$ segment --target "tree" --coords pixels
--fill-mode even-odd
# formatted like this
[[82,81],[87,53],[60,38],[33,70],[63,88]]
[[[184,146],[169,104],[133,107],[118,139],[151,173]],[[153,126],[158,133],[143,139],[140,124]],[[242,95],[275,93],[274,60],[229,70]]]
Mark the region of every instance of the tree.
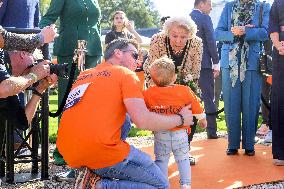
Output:
[[103,29],[110,28],[111,26],[111,19],[112,13],[118,10],[124,11],[129,19],[134,21],[137,28],[141,28],[158,27],[159,25],[160,16],[157,10],[155,10],[153,4],[151,0],[99,0],[100,7],[102,12],[102,16],[101,25]]
[[[111,26],[111,19],[112,13],[118,10],[124,11],[129,19],[134,21],[135,23],[136,28],[140,28],[159,27],[160,16],[157,10],[155,10],[153,3],[151,0],[98,0],[101,10],[102,16],[101,23],[102,29],[109,29]],[[51,0],[40,0],[40,9],[41,15],[45,14],[49,6]]]

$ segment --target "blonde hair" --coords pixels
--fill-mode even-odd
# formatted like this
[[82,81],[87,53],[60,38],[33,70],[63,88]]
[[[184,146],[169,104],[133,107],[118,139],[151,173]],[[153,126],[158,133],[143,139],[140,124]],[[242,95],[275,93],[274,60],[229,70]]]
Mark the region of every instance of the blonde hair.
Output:
[[170,17],[165,21],[163,29],[163,32],[168,36],[171,29],[175,26],[177,26],[183,28],[187,31],[188,31],[189,35],[189,39],[190,39],[194,36],[195,36],[197,31],[197,27],[194,21],[189,17]]
[[163,57],[158,59],[153,62],[149,67],[149,71],[152,79],[157,86],[164,86],[168,85],[172,82],[175,75],[175,66],[172,60],[165,56]]
[[[117,14],[121,14],[126,20],[127,22],[128,19],[125,13],[126,12],[120,11],[115,11],[112,15],[111,20],[112,18],[111,23],[112,21],[112,26],[111,30],[115,31],[116,30],[116,26],[114,24],[114,19]],[[127,29],[126,28],[124,23],[124,25],[123,30]]]

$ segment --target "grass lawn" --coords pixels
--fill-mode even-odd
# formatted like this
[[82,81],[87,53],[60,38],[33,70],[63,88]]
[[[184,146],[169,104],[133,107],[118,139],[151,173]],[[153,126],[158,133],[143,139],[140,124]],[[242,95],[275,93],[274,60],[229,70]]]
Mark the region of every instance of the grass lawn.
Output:
[[[57,135],[58,125],[58,118],[51,118],[50,116],[49,121],[50,126],[49,129],[49,139],[51,143],[55,143]],[[139,136],[146,136],[151,134],[151,131],[140,130],[133,125],[133,126],[129,134],[130,137]],[[225,121],[225,116],[223,111],[220,115],[221,119],[219,121],[217,118],[217,126],[218,131],[226,131],[227,129]],[[50,95],[49,100],[50,111],[53,112],[54,112],[58,109],[57,106],[57,95]],[[197,127],[197,132],[201,132],[206,130],[199,127]],[[223,101],[220,101],[220,109],[224,106]],[[259,116],[258,125],[260,125],[261,121],[262,121],[261,116]]]

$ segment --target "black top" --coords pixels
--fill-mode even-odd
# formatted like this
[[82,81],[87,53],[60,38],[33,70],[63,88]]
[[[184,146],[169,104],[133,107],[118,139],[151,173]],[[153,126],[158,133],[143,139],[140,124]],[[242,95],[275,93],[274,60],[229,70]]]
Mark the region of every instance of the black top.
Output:
[[[0,98],[0,119],[3,120],[7,120],[11,122],[15,127],[19,129],[24,130],[28,128],[28,123],[23,106],[21,106],[20,101],[18,95],[13,95],[15,96],[10,96],[6,98]],[[0,82],[9,78],[10,76],[4,62],[4,54],[2,49],[0,49]]]
[[131,33],[127,32],[128,33],[122,32],[118,32],[111,30],[113,31],[108,32],[105,37],[105,44],[109,44],[111,42],[116,39],[121,38],[133,39],[134,37]]

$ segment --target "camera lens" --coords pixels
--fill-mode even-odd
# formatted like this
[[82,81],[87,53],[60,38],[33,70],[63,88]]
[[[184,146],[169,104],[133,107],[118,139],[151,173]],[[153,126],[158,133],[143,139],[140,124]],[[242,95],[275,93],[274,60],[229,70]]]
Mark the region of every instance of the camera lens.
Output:
[[68,76],[68,63],[64,63],[62,64],[50,64],[50,72],[51,74],[55,74],[59,77],[67,78]]

